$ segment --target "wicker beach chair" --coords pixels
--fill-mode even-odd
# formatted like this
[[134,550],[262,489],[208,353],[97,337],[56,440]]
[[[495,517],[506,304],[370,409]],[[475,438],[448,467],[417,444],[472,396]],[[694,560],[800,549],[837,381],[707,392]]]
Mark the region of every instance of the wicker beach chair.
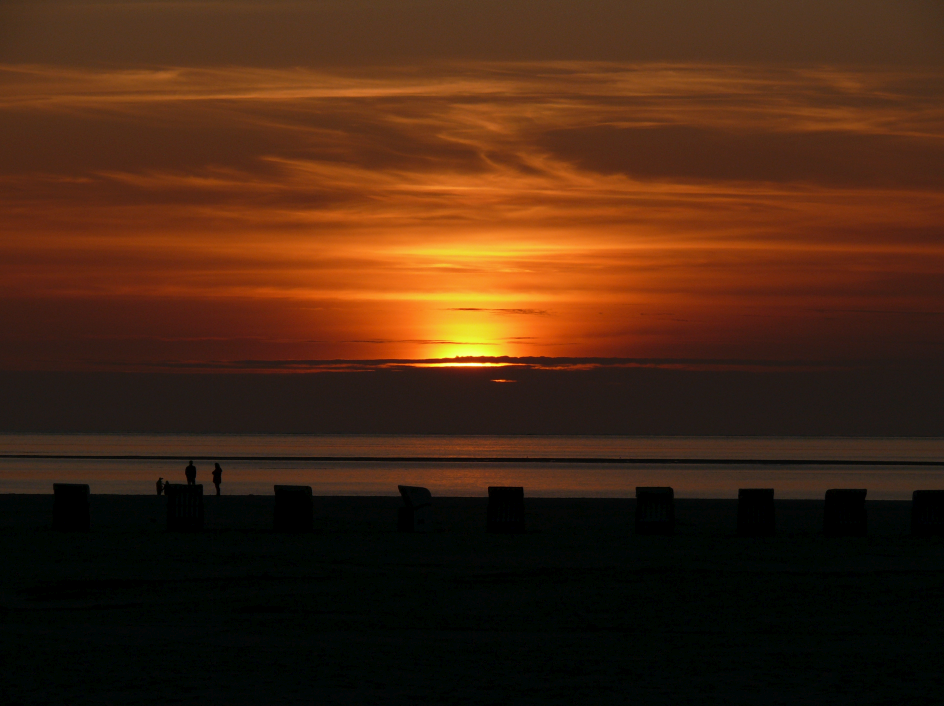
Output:
[[428,489],[421,487],[398,485],[398,489],[405,504],[398,509],[398,530],[402,532],[413,532],[424,533],[430,531],[432,522],[431,515],[431,494]]
[[742,536],[774,536],[775,529],[774,489],[747,488],[738,490],[737,535]]
[[503,487],[489,486],[488,490],[487,531],[493,533],[525,533],[524,491],[522,487]]
[[670,487],[636,487],[635,533],[646,535],[674,535],[675,524],[674,505],[674,490]]
[[935,535],[944,535],[944,490],[917,490],[913,492],[911,511],[911,534],[924,536]]
[[175,531],[194,532],[203,530],[204,526],[203,485],[167,484],[164,487],[164,494],[167,499],[167,531]]
[[826,491],[824,510],[824,534],[831,537],[856,536],[865,536],[867,532],[867,517],[864,503],[867,493],[867,489],[831,489]]
[[88,484],[77,484],[55,483],[53,487],[54,493],[53,518],[53,529],[60,531],[85,532],[90,531],[90,510],[89,503],[90,489]]
[[313,505],[312,490],[310,486],[299,486],[277,485],[274,488],[275,499],[274,520],[274,531],[279,532],[311,532],[313,528]]

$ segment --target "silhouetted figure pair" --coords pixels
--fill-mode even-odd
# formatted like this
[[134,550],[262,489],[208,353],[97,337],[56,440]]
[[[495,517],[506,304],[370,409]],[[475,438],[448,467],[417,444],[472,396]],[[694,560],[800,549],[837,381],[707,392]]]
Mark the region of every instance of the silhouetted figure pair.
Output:
[[222,470],[219,463],[215,463],[214,471],[213,469],[212,474],[212,481],[215,487],[216,495],[219,496],[220,494],[220,490],[221,476]]
[[186,480],[188,485],[195,485],[196,475],[196,468],[193,464],[193,461],[191,460],[185,470],[185,474]]

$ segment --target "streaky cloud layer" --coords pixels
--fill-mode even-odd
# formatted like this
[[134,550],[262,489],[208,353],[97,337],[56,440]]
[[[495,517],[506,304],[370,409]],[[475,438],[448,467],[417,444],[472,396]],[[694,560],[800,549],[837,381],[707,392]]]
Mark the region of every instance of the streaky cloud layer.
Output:
[[336,70],[244,67],[90,68],[18,64],[0,67],[0,126],[7,139],[0,153],[0,323],[6,335],[0,363],[5,368],[227,367],[235,362],[383,358],[429,359],[487,355],[768,361],[940,358],[944,336],[944,72],[933,68],[558,61],[468,61]]

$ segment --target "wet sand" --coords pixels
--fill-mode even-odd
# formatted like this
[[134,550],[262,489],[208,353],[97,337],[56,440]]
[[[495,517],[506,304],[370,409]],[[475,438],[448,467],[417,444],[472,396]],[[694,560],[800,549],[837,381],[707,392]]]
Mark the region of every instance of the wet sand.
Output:
[[315,498],[315,533],[299,536],[272,533],[272,496],[206,497],[206,532],[187,536],[164,532],[163,497],[92,496],[92,531],[85,535],[51,531],[52,496],[0,495],[0,611],[3,703],[137,704],[402,703],[937,703],[944,685],[944,539],[909,537],[908,502],[868,502],[869,537],[836,539],[822,537],[822,501],[777,501],[778,536],[770,539],[734,537],[736,501],[676,500],[676,537],[637,537],[632,530],[634,500],[526,498],[528,533],[514,537],[485,534],[485,498],[434,498],[436,531],[424,536],[395,532],[397,498]]

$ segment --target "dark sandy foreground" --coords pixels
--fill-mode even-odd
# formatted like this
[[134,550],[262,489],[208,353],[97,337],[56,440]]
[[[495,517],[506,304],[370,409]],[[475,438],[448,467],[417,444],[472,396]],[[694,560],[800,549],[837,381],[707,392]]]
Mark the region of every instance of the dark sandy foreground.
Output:
[[316,498],[316,533],[286,537],[270,532],[273,497],[207,497],[207,531],[196,536],[164,533],[162,497],[92,496],[92,533],[74,536],[50,531],[52,496],[0,496],[0,598],[2,702],[8,704],[518,703],[935,704],[944,702],[944,540],[908,537],[908,503],[869,502],[870,537],[857,540],[821,537],[821,502],[779,501],[777,538],[756,540],[733,537],[736,501],[677,501],[678,535],[672,538],[634,536],[631,500],[527,499],[529,532],[522,536],[495,536],[484,533],[486,499],[434,499],[439,531],[426,536],[395,533],[396,498]]

